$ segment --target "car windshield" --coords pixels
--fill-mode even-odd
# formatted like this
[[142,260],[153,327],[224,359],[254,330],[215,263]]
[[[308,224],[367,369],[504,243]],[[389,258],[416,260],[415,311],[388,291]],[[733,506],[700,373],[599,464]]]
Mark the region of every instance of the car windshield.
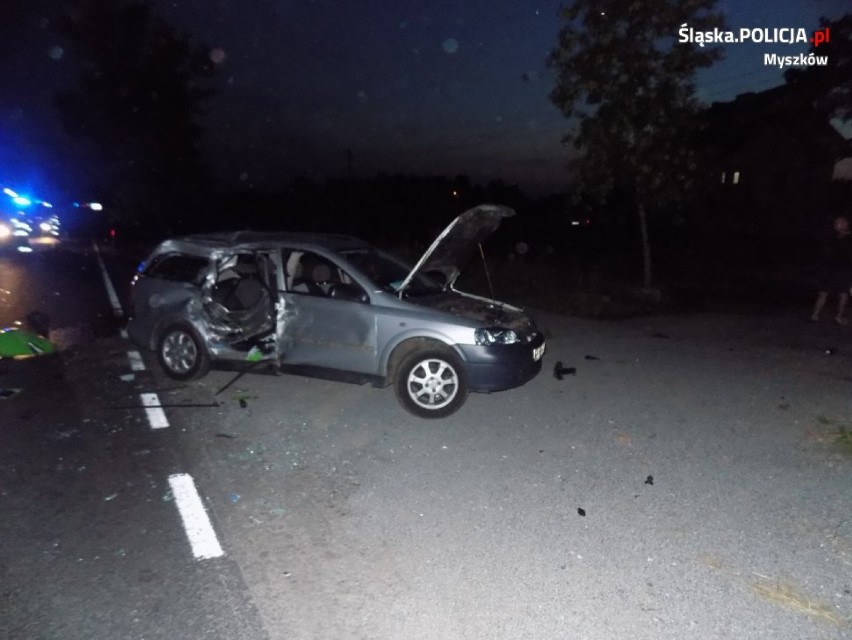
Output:
[[[344,257],[372,280],[381,290],[398,295],[400,287],[412,268],[397,258],[376,249],[360,249],[341,252]],[[413,297],[417,297],[436,294],[442,292],[444,288],[440,283],[430,277],[418,274],[412,280],[406,288],[404,295]]]

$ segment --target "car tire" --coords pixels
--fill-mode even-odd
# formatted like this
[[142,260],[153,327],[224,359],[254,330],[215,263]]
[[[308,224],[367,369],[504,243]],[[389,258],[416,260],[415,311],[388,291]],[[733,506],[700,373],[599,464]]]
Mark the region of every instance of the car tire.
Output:
[[157,344],[157,356],[159,364],[168,376],[177,380],[186,381],[200,378],[207,374],[210,368],[210,358],[208,353],[197,333],[191,326],[185,323],[178,323],[167,326],[160,334]]
[[441,418],[451,415],[461,407],[467,399],[468,389],[464,370],[458,357],[447,349],[431,348],[411,352],[400,362],[395,378],[395,388],[398,400],[405,409],[414,415],[423,418]]

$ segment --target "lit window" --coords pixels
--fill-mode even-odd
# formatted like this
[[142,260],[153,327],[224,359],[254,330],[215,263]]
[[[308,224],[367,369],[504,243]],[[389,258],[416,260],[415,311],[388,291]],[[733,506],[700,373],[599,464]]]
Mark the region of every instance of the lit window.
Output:
[[721,182],[723,185],[726,181],[726,172],[722,172],[721,177]]
[[738,184],[739,182],[740,176],[740,172],[736,170],[733,174],[732,184]]

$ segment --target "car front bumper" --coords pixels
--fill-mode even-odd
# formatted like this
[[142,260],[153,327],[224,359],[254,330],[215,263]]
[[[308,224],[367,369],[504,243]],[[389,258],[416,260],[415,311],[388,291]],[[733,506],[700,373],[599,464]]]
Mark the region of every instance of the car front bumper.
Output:
[[539,333],[532,342],[524,344],[480,346],[474,345],[457,345],[464,359],[468,385],[472,392],[489,392],[509,389],[521,386],[536,376],[541,371],[545,342],[543,336]]

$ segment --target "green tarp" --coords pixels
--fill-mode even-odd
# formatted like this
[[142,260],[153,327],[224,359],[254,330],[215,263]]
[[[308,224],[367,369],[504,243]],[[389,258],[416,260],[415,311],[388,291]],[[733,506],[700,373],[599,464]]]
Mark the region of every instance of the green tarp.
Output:
[[55,345],[47,339],[35,333],[20,329],[14,328],[0,329],[0,358],[9,358],[34,356],[51,354],[55,352]]

